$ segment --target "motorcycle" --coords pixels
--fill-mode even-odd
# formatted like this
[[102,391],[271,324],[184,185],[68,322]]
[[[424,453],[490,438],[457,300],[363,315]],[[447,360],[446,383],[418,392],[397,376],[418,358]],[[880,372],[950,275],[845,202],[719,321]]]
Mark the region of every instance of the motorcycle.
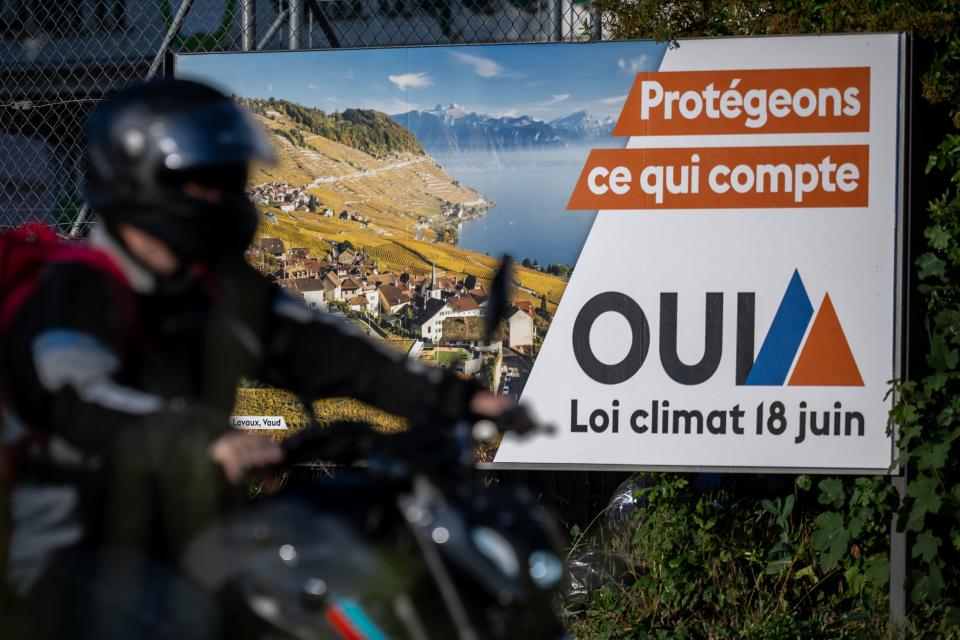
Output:
[[[401,433],[385,434],[364,423],[339,423],[323,428],[309,428],[283,441],[289,478],[283,492],[214,526],[194,539],[184,555],[184,570],[210,593],[214,592],[241,637],[266,638],[381,640],[386,638],[484,640],[559,640],[566,637],[556,609],[565,575],[560,535],[551,518],[525,489],[486,482],[476,469],[474,454],[476,445],[491,442],[508,430],[527,431],[534,427],[519,410],[514,421],[443,424],[429,419]],[[492,294],[492,316],[497,319],[505,305],[503,294]],[[316,461],[338,465],[331,477],[323,472]],[[505,291],[503,269],[494,282],[494,291]]]
[[364,461],[364,466],[337,470],[332,477],[319,477],[316,466],[294,466],[286,490],[200,534],[187,549],[183,565],[194,580],[219,598],[244,637],[288,637],[306,640],[331,638],[379,640],[385,638],[434,639],[558,639],[566,637],[555,609],[564,574],[560,537],[552,521],[525,489],[484,483],[474,469],[473,444],[497,431],[492,422],[473,425],[458,423],[450,429],[420,428],[398,434],[381,434],[367,424],[343,423],[298,434],[283,442],[290,463],[321,460],[343,464]]

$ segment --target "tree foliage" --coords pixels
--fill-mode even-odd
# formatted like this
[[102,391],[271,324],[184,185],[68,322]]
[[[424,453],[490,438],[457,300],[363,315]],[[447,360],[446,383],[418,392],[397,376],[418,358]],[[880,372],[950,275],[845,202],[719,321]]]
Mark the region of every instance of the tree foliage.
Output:
[[[713,1],[593,0],[614,38],[642,38],[673,42],[681,38],[747,35],[909,31],[929,53],[920,79],[921,99],[938,107],[943,117],[923,124],[938,133],[934,152],[926,161],[926,179],[914,187],[930,199],[925,211],[912,212],[918,234],[922,230],[925,246],[913,266],[919,285],[912,304],[922,306],[921,316],[927,335],[925,370],[913,373],[912,381],[894,381],[897,402],[891,414],[900,431],[900,462],[909,472],[905,499],[901,500],[886,478],[823,478],[817,483],[818,501],[795,511],[789,496],[740,509],[741,527],[768,512],[783,535],[768,547],[766,569],[774,575],[791,571],[817,585],[832,580],[807,615],[823,623],[797,630],[782,629],[776,637],[812,637],[829,628],[828,619],[843,620],[869,599],[873,611],[883,615],[884,590],[889,580],[889,536],[885,525],[895,511],[908,534],[908,591],[911,605],[905,630],[916,637],[960,637],[960,405],[960,137],[955,130],[960,126],[960,4],[956,1],[838,0],[834,2],[741,0]],[[667,500],[676,517],[660,534],[679,541],[700,529],[702,498],[681,492],[658,499]],[[742,554],[756,554],[755,544],[745,538],[732,548],[717,551],[715,562]],[[773,622],[786,612],[800,615],[806,605],[799,602],[771,613]],[[809,535],[797,534],[798,523],[810,524]],[[825,637],[849,637],[850,627]],[[689,616],[695,620],[702,614],[690,609]],[[786,598],[795,592],[791,586],[783,591]]]
[[610,30],[614,39],[652,39],[671,42],[680,38],[828,33],[878,32],[901,31],[910,33],[937,46],[937,57],[922,79],[924,97],[931,102],[950,105],[955,125],[960,127],[960,67],[960,43],[957,36],[960,5],[957,1],[840,0],[832,2],[820,2],[812,0],[727,0],[680,0],[673,2],[654,0],[594,0],[592,4],[601,12],[604,27]]
[[291,132],[275,131],[299,146],[307,146],[301,133],[297,134],[301,129],[313,134],[321,136],[376,157],[383,157],[403,153],[423,155],[424,151],[416,137],[385,114],[373,110],[349,109],[332,114],[284,100],[272,99],[268,100],[239,98],[240,102],[256,113],[263,115],[269,110],[274,110],[285,115],[299,126]]

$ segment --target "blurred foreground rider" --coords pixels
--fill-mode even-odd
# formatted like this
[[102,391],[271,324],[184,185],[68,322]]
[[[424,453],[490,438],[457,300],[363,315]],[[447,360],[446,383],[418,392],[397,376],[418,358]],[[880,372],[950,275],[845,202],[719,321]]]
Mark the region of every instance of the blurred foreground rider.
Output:
[[164,638],[215,637],[218,612],[169,568],[190,536],[244,496],[238,485],[258,469],[281,461],[281,449],[269,439],[231,430],[227,425],[241,376],[292,390],[301,397],[352,396],[408,418],[427,408],[444,416],[497,415],[506,408],[501,399],[436,370],[413,368],[403,356],[350,333],[337,321],[311,311],[282,292],[244,262],[244,252],[254,236],[259,216],[244,192],[251,163],[272,160],[272,150],[254,123],[231,99],[200,83],[162,80],[129,88],[97,106],[88,123],[87,197],[104,222],[93,229],[88,243],[110,257],[116,273],[79,263],[50,264],[3,337],[6,443],[23,451],[19,482],[11,499],[14,527],[6,579],[27,599],[29,637]]

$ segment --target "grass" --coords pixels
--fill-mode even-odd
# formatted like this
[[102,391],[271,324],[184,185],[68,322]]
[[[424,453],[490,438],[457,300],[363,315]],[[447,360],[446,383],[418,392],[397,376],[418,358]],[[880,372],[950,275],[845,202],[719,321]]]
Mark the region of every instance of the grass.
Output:
[[[577,526],[571,532],[574,539],[569,555],[591,566],[589,594],[567,621],[569,635],[578,639],[635,638],[639,639],[844,640],[861,640],[896,637],[890,633],[885,586],[848,583],[841,568],[821,565],[812,544],[814,521],[821,508],[810,489],[796,488],[797,508],[780,522],[761,499],[737,490],[697,490],[690,482],[695,476],[651,474],[633,488],[639,503],[633,516],[602,513],[581,532]],[[774,562],[773,548],[787,554],[787,563]]]
[[434,354],[435,362],[442,365],[449,365],[459,361],[465,360],[470,356],[467,352],[461,349],[453,349],[449,350],[441,349],[435,349]]

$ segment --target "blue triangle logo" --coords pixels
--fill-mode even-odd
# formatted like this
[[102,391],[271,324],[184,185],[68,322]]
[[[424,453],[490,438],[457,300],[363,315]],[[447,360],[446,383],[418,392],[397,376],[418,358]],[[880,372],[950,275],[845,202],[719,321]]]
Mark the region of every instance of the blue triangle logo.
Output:
[[785,381],[813,315],[813,308],[799,272],[795,270],[768,332],[761,347],[759,354],[744,384],[750,386],[782,386]]

